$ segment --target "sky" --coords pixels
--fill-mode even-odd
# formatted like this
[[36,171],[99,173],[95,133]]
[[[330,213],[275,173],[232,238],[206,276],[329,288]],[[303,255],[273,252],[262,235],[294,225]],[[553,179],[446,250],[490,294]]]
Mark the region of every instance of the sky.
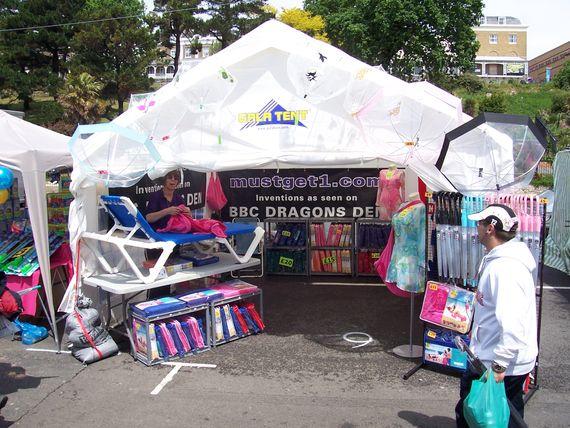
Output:
[[[485,0],[484,14],[492,16],[512,16],[520,19],[521,23],[528,26],[527,41],[527,59],[532,59],[570,40],[570,0]],[[283,8],[302,7],[303,0],[268,0],[268,3],[280,10]]]

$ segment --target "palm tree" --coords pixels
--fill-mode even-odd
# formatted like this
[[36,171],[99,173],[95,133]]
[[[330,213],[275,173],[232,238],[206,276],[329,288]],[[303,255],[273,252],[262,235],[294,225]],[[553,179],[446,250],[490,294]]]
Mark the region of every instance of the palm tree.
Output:
[[101,117],[105,112],[107,107],[107,103],[99,97],[104,85],[95,78],[86,72],[78,74],[71,74],[67,76],[63,87],[59,94],[58,101],[63,108],[66,119],[72,123],[87,124],[98,122]]

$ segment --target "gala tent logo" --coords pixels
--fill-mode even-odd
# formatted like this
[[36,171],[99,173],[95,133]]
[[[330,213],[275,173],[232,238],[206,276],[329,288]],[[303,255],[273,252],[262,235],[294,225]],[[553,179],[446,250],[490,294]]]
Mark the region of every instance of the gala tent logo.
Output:
[[258,126],[281,125],[297,126],[306,127],[302,122],[302,120],[306,120],[309,112],[309,110],[285,110],[282,106],[272,99],[257,112],[239,113],[238,116],[238,122],[244,124],[240,130],[247,129]]

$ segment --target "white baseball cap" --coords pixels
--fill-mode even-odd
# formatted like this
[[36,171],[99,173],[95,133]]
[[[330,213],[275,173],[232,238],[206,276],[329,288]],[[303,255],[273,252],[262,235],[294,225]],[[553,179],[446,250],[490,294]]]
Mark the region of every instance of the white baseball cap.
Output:
[[500,204],[492,204],[478,213],[468,215],[468,219],[475,221],[484,220],[494,225],[496,229],[505,231],[506,232],[510,232],[516,224],[518,226],[518,219],[514,211],[508,206]]

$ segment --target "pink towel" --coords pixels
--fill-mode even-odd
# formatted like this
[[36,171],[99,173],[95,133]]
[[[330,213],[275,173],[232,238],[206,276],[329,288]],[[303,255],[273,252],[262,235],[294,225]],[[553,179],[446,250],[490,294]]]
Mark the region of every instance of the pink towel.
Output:
[[[224,223],[220,221],[211,219],[193,219],[191,215],[186,213],[181,213],[176,215],[172,215],[169,219],[165,228],[157,229],[157,232],[188,233],[212,233],[217,237],[227,237],[226,232],[226,227]],[[181,208],[185,206],[180,205]]]
[[177,320],[173,320],[172,322],[178,335],[183,347],[184,351],[184,353],[188,353],[191,349],[190,345],[186,336],[179,321]]

